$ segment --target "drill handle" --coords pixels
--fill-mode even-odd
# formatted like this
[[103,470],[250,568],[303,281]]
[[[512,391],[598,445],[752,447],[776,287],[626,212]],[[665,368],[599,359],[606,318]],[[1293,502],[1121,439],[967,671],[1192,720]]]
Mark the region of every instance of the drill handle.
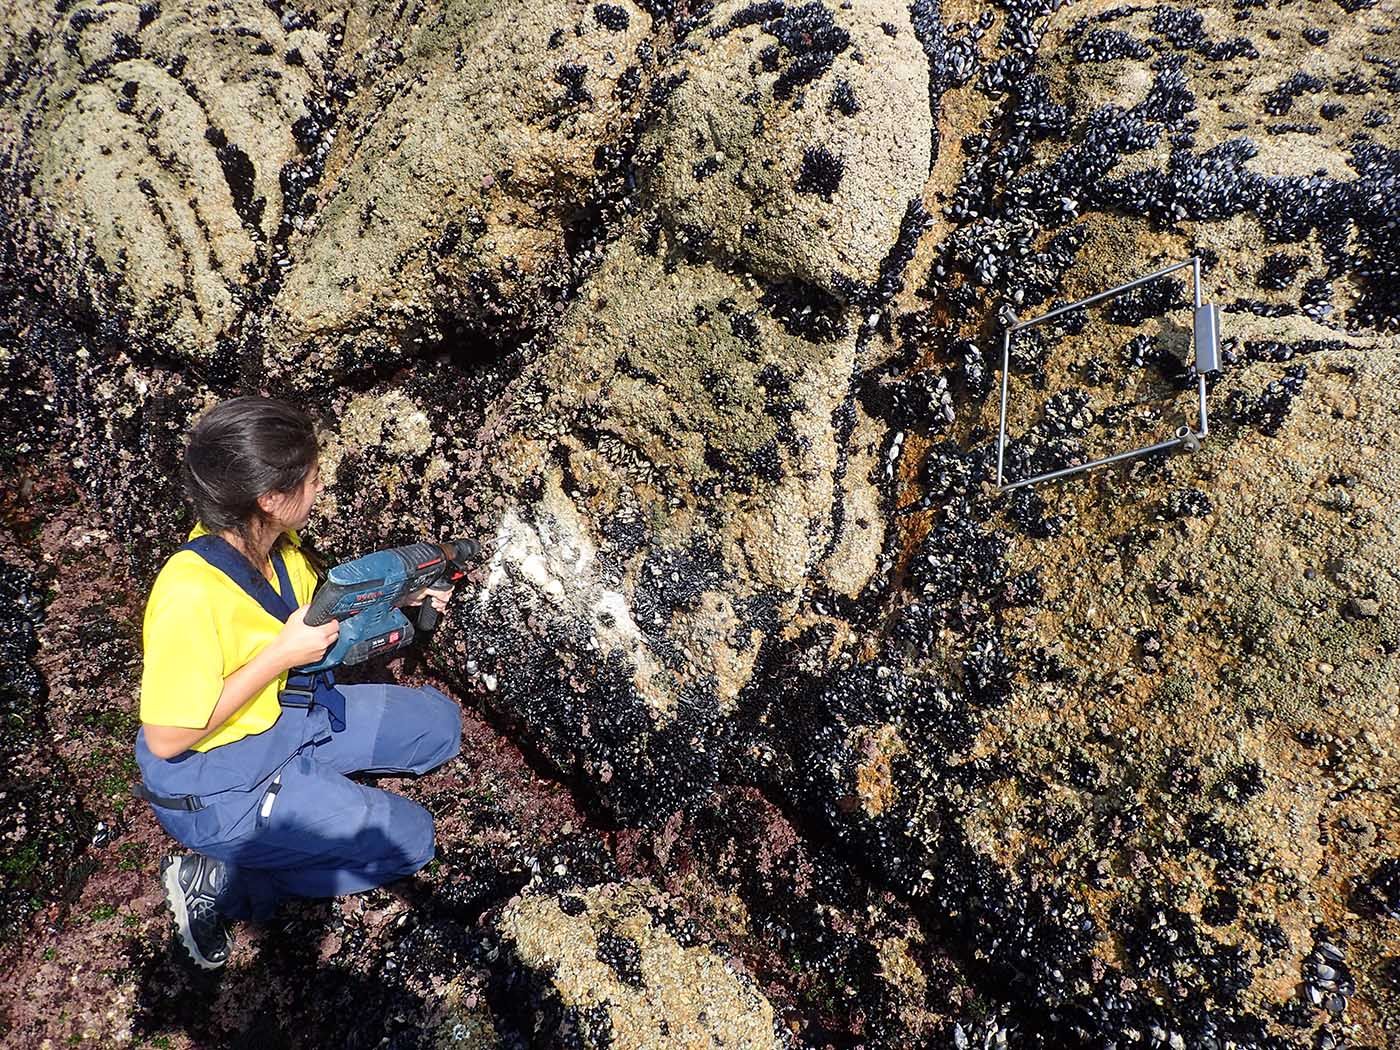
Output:
[[[355,588],[327,581],[318,588],[304,617],[304,622],[309,626],[320,626],[331,620],[347,595],[353,595]],[[343,615],[346,610],[341,610]]]
[[419,630],[430,631],[434,629],[439,619],[438,612],[429,599],[425,598],[419,609],[417,618]]
[[[440,545],[448,557],[442,573],[434,584],[448,583],[453,586],[468,573],[465,562],[476,559],[480,552],[480,546],[472,539],[460,539],[449,543]],[[424,631],[430,631],[434,629],[439,619],[439,614],[429,598],[425,598],[419,608],[417,619],[418,627]]]

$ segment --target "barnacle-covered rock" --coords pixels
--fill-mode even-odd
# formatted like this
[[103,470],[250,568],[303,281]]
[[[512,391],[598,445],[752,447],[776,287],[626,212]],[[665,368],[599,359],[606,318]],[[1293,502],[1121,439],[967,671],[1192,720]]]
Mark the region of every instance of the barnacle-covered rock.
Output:
[[[635,222],[614,244],[561,323],[558,347],[524,369],[502,396],[504,414],[481,430],[478,454],[491,475],[494,507],[481,506],[493,532],[469,621],[451,635],[453,648],[474,660],[472,680],[500,683],[500,709],[533,725],[546,752],[564,769],[582,765],[594,773],[593,789],[641,820],[662,821],[679,803],[712,787],[726,747],[718,738],[741,690],[750,682],[762,646],[798,602],[828,543],[838,451],[834,419],[853,365],[854,335],[844,310],[818,301],[830,324],[822,333],[787,323],[784,287],[730,274],[704,260],[681,262],[670,258],[670,246]],[[555,690],[589,694],[587,704],[556,706]]]
[[[24,200],[45,219],[49,237],[72,254],[54,261],[66,278],[111,276],[112,300],[103,306],[128,317],[129,337],[147,352],[158,349],[203,369],[215,368],[241,339],[248,306],[274,274],[274,243],[288,210],[282,176],[298,167],[304,155],[294,125],[312,119],[307,101],[324,92],[333,36],[311,24],[288,30],[268,6],[249,0],[226,0],[212,19],[202,5],[186,3],[8,5],[10,10],[33,8],[31,31],[14,35],[0,127],[9,165],[28,175]],[[286,58],[293,49],[302,57],[295,64]]]
[[769,622],[798,598],[825,542],[836,454],[832,418],[852,363],[853,337],[847,333],[816,340],[788,330],[764,303],[764,286],[703,263],[675,266],[635,227],[617,242],[561,327],[559,349],[522,373],[509,395],[513,424],[487,452],[511,502],[497,520],[494,553],[481,593],[483,629],[498,633],[532,606],[581,652],[625,659],[639,697],[658,711],[673,711],[680,702],[728,706],[749,678]]
[[772,278],[788,277],[838,294],[849,295],[852,283],[872,285],[909,199],[918,197],[932,158],[928,74],[906,5],[885,0],[874,3],[762,3],[728,0],[709,9],[705,22],[665,68],[665,75],[683,77],[644,144],[658,152],[657,165],[645,184],[671,231],[692,231],[698,252]]
[[725,1047],[754,1049],[778,1047],[772,1007],[750,979],[735,970],[713,947],[680,944],[654,914],[666,906],[653,887],[636,882],[603,884],[571,895],[526,894],[506,907],[495,924],[520,971],[510,990],[519,1007],[533,1013],[532,1045],[601,1048]]
[[[1368,632],[1395,592],[1390,404],[1399,350],[1371,304],[1387,299],[1390,279],[1365,258],[1394,225],[1382,197],[1359,196],[1398,177],[1391,153],[1313,135],[1333,180],[1265,164],[1224,126],[1237,99],[1208,64],[1248,61],[1255,50],[1221,14],[1104,5],[1063,9],[1040,28],[1022,6],[1007,12],[1006,63],[993,63],[978,90],[1005,102],[938,160],[967,157],[945,216],[958,228],[916,255],[932,262],[920,299],[895,302],[954,320],[906,346],[910,370],[956,364],[989,316],[1004,324],[1199,253],[1208,299],[1226,305],[1226,371],[1208,382],[1213,431],[1199,456],[1147,462],[992,500],[997,401],[954,401],[955,421],[929,444],[906,438],[903,456],[921,469],[890,475],[904,551],[893,640],[859,675],[837,672],[796,645],[758,710],[795,761],[772,770],[802,810],[822,809],[841,840],[994,959],[1013,958],[1028,1015],[1057,1017],[1090,1042],[1148,1030],[1159,1043],[1267,1045],[1268,1018],[1291,996],[1317,908],[1340,920],[1351,885],[1368,876],[1377,854],[1337,847],[1332,826],[1363,827],[1391,812],[1384,791],[1400,761],[1391,741],[1400,684],[1391,665],[1397,627]],[[1187,367],[1191,285],[1179,274],[1015,338],[1007,462],[1009,479],[1159,440],[1195,416],[1195,378]],[[1260,280],[1258,244],[1298,240],[1307,262],[1269,270],[1348,275],[1356,297],[1327,293],[1333,312],[1312,308],[1327,281]],[[872,815],[853,786],[883,782],[869,756],[885,725],[895,725],[909,752],[891,761],[887,805]],[[1392,68],[1349,23],[1336,62]],[[1388,1014],[1384,995],[1349,1000],[1348,1015],[1373,1026]],[[1192,1005],[1156,1013],[1128,987],[1164,988]],[[943,686],[941,720],[920,724],[928,678]],[[1000,73],[1036,51],[1047,80]],[[1123,991],[1090,1004],[1072,992],[1103,981]],[[944,112],[964,120],[978,105],[948,91]],[[1074,66],[1072,45],[1110,27],[1086,47],[1098,61]],[[1370,931],[1359,934],[1373,960],[1386,943]],[[1372,230],[1348,251],[1348,220]],[[891,398],[890,432],[910,422]],[[1300,34],[1281,54],[1308,51]]]
[[401,386],[353,395],[335,406],[335,429],[327,431],[322,442],[321,475],[328,487],[321,510],[331,524],[318,534],[329,542],[329,549],[354,549],[353,531],[340,522],[374,522],[377,528],[392,530],[430,513],[426,501],[432,486],[448,475],[449,463],[437,450],[442,438],[428,408]]
[[502,8],[479,4],[429,4],[395,18],[349,28],[357,57],[342,64],[359,86],[341,114],[318,191],[320,202],[289,243],[289,272],[268,319],[268,367],[307,388],[325,371],[376,370],[450,334],[438,321],[445,314],[459,331],[524,333],[541,323],[556,296],[571,282],[567,239],[623,140],[643,101],[651,18],[629,2],[615,6],[622,17],[599,18],[580,0],[555,1]]

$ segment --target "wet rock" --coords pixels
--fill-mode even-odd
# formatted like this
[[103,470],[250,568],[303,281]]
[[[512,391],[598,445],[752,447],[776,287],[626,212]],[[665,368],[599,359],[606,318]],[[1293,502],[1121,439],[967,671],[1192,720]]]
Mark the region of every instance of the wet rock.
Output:
[[45,600],[40,579],[22,567],[0,559],[0,647],[3,651],[3,670],[0,674],[0,715],[5,721],[0,789],[6,802],[0,824],[0,932],[0,942],[8,941],[24,931],[34,910],[60,899],[69,889],[75,863],[95,832],[94,823],[73,795],[72,774],[55,749],[47,708],[49,701],[45,684],[34,663],[37,646],[37,629],[43,620]]

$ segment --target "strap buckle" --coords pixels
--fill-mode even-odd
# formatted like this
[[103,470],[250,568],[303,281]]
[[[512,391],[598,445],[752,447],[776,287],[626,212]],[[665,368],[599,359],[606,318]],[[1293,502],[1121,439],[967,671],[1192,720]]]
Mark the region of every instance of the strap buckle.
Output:
[[132,794],[136,797],[161,808],[191,812],[195,812],[206,808],[200,796],[190,795],[172,797],[160,796],[148,790],[143,783],[138,782],[132,785]]
[[[279,700],[285,707],[305,708],[309,709],[314,703],[315,689],[308,687],[299,687],[287,686],[279,694]],[[288,699],[292,696],[296,699]]]

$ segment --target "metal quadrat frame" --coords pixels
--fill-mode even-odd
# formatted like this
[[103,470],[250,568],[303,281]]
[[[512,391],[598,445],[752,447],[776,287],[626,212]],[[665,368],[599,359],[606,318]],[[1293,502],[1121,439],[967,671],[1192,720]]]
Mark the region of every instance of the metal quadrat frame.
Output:
[[[1004,331],[997,469],[997,489],[1002,492],[1087,471],[1097,467],[1157,452],[1179,449],[1195,452],[1209,432],[1206,399],[1206,375],[1220,369],[1220,307],[1202,301],[1201,258],[1193,257],[1102,292],[1052,310],[1034,319],[1014,323]],[[1193,342],[1198,391],[1198,422],[1195,430],[1188,424],[1179,427],[1173,437],[1162,441],[1057,470],[1046,472],[1008,483],[1004,479],[1004,462],[1010,362],[1011,338],[1015,332],[1030,328],[1077,309],[1083,308],[1113,297],[1186,267],[1191,267],[1193,272]]]

